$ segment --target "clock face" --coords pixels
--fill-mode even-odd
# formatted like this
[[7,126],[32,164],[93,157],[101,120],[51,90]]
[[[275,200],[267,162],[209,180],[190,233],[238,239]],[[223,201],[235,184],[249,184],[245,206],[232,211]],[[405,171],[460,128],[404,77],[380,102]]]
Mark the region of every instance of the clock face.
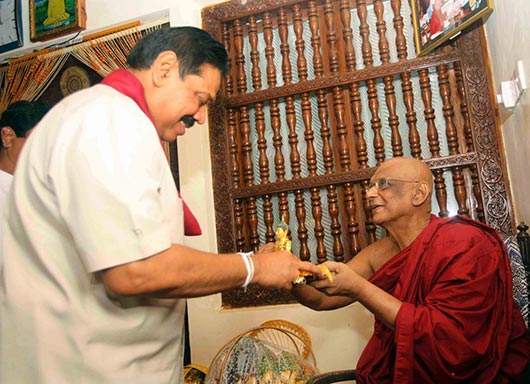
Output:
[[2,52],[19,47],[21,44],[19,37],[17,21],[17,0],[0,0],[0,52]]

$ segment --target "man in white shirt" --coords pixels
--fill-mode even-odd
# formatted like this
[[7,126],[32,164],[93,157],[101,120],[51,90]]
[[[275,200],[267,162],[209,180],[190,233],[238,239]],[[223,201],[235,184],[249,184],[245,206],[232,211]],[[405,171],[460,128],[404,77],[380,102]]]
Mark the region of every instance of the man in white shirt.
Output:
[[[49,105],[39,101],[32,101],[20,100],[9,105],[7,109],[0,114],[0,135],[2,145],[0,149],[0,218],[3,218],[5,198],[12,182],[13,175],[20,152],[26,140],[33,129],[38,122],[46,113],[49,109]],[[0,248],[0,267],[3,259]],[[0,240],[2,237],[2,232],[0,228]]]
[[182,383],[184,298],[205,295],[254,283],[264,286],[290,289],[300,270],[321,274],[317,266],[301,260],[287,251],[250,255],[236,253],[220,255],[194,250],[182,245],[186,220],[182,201],[179,197],[160,140],[173,141],[195,122],[205,122],[207,104],[215,100],[223,76],[228,69],[228,57],[224,47],[203,30],[190,27],[157,29],[140,40],[126,59],[130,70],[119,70],[107,76],[102,83],[70,95],[55,106],[38,125],[22,151],[8,205],[4,250],[6,257],[0,280],[1,315],[0,382],[21,384],[48,383],[136,383]]

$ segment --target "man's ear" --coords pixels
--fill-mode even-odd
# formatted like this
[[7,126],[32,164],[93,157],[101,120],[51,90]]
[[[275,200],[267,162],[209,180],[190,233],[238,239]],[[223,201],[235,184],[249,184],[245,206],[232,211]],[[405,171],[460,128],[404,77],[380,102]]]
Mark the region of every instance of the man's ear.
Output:
[[430,198],[430,192],[426,182],[419,182],[419,184],[416,188],[414,194],[412,198],[412,204],[415,206],[419,206],[423,205],[426,201],[426,200]]
[[158,56],[153,63],[151,67],[153,72],[153,81],[156,86],[161,86],[165,84],[170,78],[172,76],[178,75],[178,60],[176,54],[172,51],[162,51]]
[[9,126],[5,126],[1,128],[0,132],[2,143],[3,148],[8,148],[12,146],[14,141],[16,137],[16,135],[13,129]]

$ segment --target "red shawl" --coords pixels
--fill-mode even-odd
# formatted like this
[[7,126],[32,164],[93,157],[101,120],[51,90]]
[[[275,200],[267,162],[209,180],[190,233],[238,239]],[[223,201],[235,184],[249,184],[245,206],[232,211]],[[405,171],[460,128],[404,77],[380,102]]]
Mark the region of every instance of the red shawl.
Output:
[[371,277],[370,281],[404,302],[397,316],[394,331],[376,319],[374,333],[358,362],[357,383],[452,383],[456,382],[477,383],[506,383],[520,375],[528,362],[529,346],[528,334],[520,313],[513,300],[510,263],[502,241],[494,230],[478,222],[461,217],[440,219],[433,216],[430,223],[412,244],[391,259]]
[[[140,81],[130,72],[124,69],[119,69],[108,75],[101,83],[102,84],[109,86],[135,101],[138,106],[151,121],[154,127],[154,121],[148,109],[143,87]],[[201,229],[197,220],[183,199],[183,203],[185,235],[192,236],[201,235]],[[177,191],[179,198],[181,194]]]

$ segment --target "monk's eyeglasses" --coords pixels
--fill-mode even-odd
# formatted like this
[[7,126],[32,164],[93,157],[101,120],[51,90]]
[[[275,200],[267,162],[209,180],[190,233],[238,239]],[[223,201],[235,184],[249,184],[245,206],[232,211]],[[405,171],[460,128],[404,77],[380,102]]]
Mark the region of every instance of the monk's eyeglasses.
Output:
[[411,180],[406,180],[391,178],[383,177],[368,184],[368,189],[374,188],[374,187],[379,191],[384,190],[392,186],[394,182],[415,183],[419,183],[419,181]]

